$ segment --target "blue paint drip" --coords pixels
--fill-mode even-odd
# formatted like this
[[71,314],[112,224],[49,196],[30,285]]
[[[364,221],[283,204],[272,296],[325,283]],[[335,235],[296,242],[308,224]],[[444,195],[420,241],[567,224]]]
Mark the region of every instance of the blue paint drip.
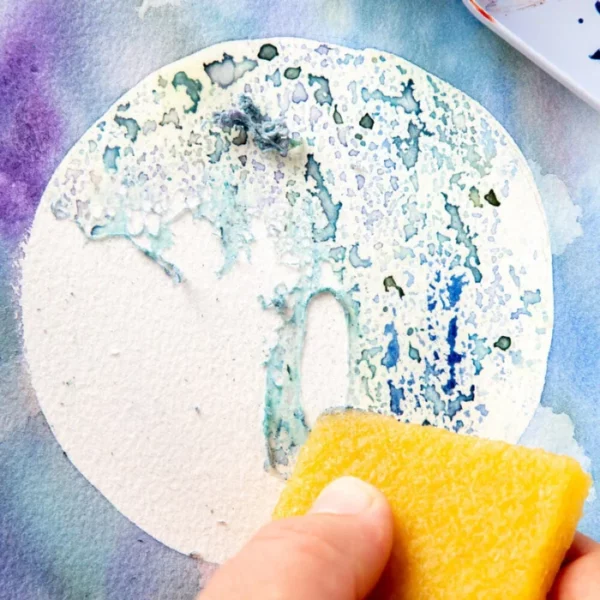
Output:
[[391,379],[387,381],[388,385],[390,394],[390,409],[392,413],[398,415],[402,415],[403,411],[401,407],[401,402],[405,400],[405,393],[403,387],[395,387],[395,386]]
[[450,321],[448,329],[447,340],[450,351],[447,357],[447,362],[450,371],[448,381],[442,388],[445,393],[448,394],[457,386],[456,373],[456,365],[462,361],[463,355],[456,352],[456,345],[458,334],[457,316],[454,316]]
[[329,240],[336,241],[337,223],[342,206],[342,202],[334,203],[331,194],[325,184],[323,176],[320,169],[320,164],[315,160],[314,155],[309,154],[307,158],[305,180],[311,178],[315,181],[317,192],[310,191],[311,195],[318,198],[320,202],[328,223],[323,229],[317,229],[313,224],[313,233],[316,242],[323,242]]
[[398,335],[393,322],[386,325],[384,329],[384,335],[391,335],[391,339],[388,345],[386,353],[382,359],[381,364],[390,370],[394,367],[396,367],[399,359],[400,349],[398,339]]

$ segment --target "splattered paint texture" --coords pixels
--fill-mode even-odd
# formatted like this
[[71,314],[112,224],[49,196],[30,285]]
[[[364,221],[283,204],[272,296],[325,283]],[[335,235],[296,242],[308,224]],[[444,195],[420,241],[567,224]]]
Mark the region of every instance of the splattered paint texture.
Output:
[[[258,494],[270,505],[263,478],[286,475],[310,428],[303,402],[301,364],[310,303],[324,292],[334,296],[346,318],[348,377],[338,382],[346,389],[344,404],[396,415],[399,419],[516,442],[531,418],[541,396],[552,329],[552,286],[549,236],[532,173],[513,142],[492,116],[460,91],[394,55],[289,39],[273,40],[229,43],[193,55],[152,75],[118,101],[75,146],[55,174],[42,201],[23,263],[23,300],[25,339],[31,372],[44,411],[65,450],[85,475],[133,520],[175,548],[220,560],[213,537],[202,533],[211,516],[199,517],[185,536],[153,521],[115,474],[124,471],[108,456],[106,472],[91,448],[123,444],[123,431],[87,431],[81,423],[82,411],[94,419],[106,411],[107,399],[128,397],[133,411],[151,389],[134,378],[139,393],[133,398],[118,376],[103,384],[103,397],[96,396],[90,375],[104,342],[90,334],[90,352],[78,350],[79,375],[73,375],[69,352],[48,356],[50,347],[65,347],[77,332],[101,325],[120,355],[117,329],[134,337],[143,320],[99,317],[94,308],[112,304],[104,297],[88,301],[88,310],[74,311],[68,299],[81,272],[91,273],[90,257],[99,252],[128,250],[154,270],[153,285],[196,303],[203,314],[206,297],[194,293],[195,285],[210,285],[256,309],[253,321],[273,324],[258,358],[250,352],[224,357],[208,346],[197,368],[207,376],[225,363],[246,392],[237,402],[238,411],[262,405],[262,424],[250,420],[247,433],[266,448],[254,466]],[[220,495],[238,498],[234,466],[245,449],[241,444],[211,458],[223,474]],[[227,553],[245,538],[239,523],[259,525],[259,518],[234,500],[223,552]],[[221,318],[198,332],[206,338],[236,340],[244,323],[223,306]],[[57,311],[46,308],[57,291],[40,296],[38,272],[52,270],[51,280],[61,282],[67,302]],[[141,360],[157,366],[162,345],[172,345],[170,333],[154,331],[158,344],[137,346]],[[92,270],[124,294],[131,286],[105,263]],[[236,280],[245,263],[269,273],[255,276],[258,294]],[[213,273],[203,274],[182,264],[209,258],[220,263]],[[46,248],[56,239],[74,234],[73,246],[54,256]],[[208,235],[214,241],[213,258],[195,248]],[[185,448],[195,443],[180,434],[168,442]],[[134,477],[143,482],[149,464],[142,460]],[[47,321],[71,324],[48,332]],[[259,253],[267,244],[274,250],[268,260]],[[219,419],[230,419],[230,408],[223,405]],[[185,322],[179,309],[171,327]],[[220,497],[209,492],[207,502],[216,504]]]
[[[600,117],[471,17],[460,3],[444,2],[350,0],[344,3],[322,0],[299,3],[268,0],[255,12],[253,3],[156,0],[142,2],[114,0],[78,6],[67,0],[25,0],[0,6],[0,64],[20,94],[5,93],[2,106],[24,105],[27,89],[37,90],[51,114],[37,129],[50,143],[35,145],[37,161],[24,176],[36,174],[37,195],[30,190],[29,202],[12,202],[13,222],[2,216],[0,236],[0,477],[2,481],[0,539],[2,572],[1,599],[131,598],[145,592],[156,598],[191,600],[213,567],[165,548],[129,521],[77,472],[60,448],[39,409],[23,355],[18,294],[19,270],[13,265],[43,189],[67,151],[120,96],[153,71],[209,45],[228,39],[288,35],[333,41],[354,48],[375,47],[400,55],[446,80],[482,104],[508,131],[530,163],[548,217],[553,256],[555,316],[554,333],[543,397],[524,441],[576,456],[598,477],[600,415],[596,398],[600,383],[597,340],[600,335],[600,306],[597,299],[600,182],[595,161],[599,144]],[[171,314],[160,311],[164,302],[178,310],[175,297],[154,299],[171,285],[160,270],[123,241],[87,242],[87,252],[98,252],[91,273],[99,273],[107,262],[118,278],[134,280],[128,294],[118,295],[104,278],[87,276],[66,300],[58,282],[54,290],[76,313],[90,295],[104,298],[118,316],[143,322],[130,339],[114,330],[115,341],[98,350],[96,382],[122,375],[118,363],[126,363],[129,375],[140,372],[155,388],[133,412],[127,397],[106,410],[117,416],[125,412],[135,420],[152,411],[158,420],[172,414],[184,395],[200,429],[204,420],[216,424],[205,400],[213,391],[185,384],[201,360],[196,348],[204,341],[193,326],[203,315],[184,313],[190,333],[160,347],[160,361],[148,366],[129,347],[133,341],[158,346],[156,337],[147,334],[148,322],[163,320],[161,327],[174,333]],[[252,409],[231,411],[232,426],[205,440],[196,430],[193,443],[206,455],[227,450],[253,418],[253,429],[261,429],[264,401]],[[10,109],[0,116],[3,153],[18,156],[29,129],[23,111]],[[77,351],[87,351],[97,328],[93,326],[73,335],[61,352],[73,357],[74,371],[63,378],[69,390],[91,381],[90,372],[77,372]],[[250,319],[274,312],[259,308],[239,331],[233,347],[219,342],[217,351],[229,356],[246,352],[256,334]],[[71,223],[62,223],[52,247],[69,263],[68,247],[86,238]],[[217,385],[226,404],[235,406],[248,390],[237,386],[231,371]],[[205,481],[219,482],[220,475],[194,465],[188,474],[195,495]],[[600,536],[598,503],[589,504],[581,528],[589,534]],[[247,288],[253,298],[270,291],[251,288],[253,280],[238,271],[232,295]],[[173,255],[190,283],[199,262]],[[164,447],[144,457],[154,466],[161,451],[184,464],[188,457]],[[302,389],[336,391],[329,382],[312,378]],[[130,485],[151,503],[160,498],[153,486],[137,489],[132,479]],[[161,371],[164,357],[183,352],[187,358]],[[227,531],[229,516],[215,512],[215,532]],[[222,257],[206,266],[207,281],[223,265]],[[252,457],[262,472],[265,447],[261,444]],[[239,305],[217,294],[229,313],[240,309]],[[2,187],[3,201],[24,186]],[[373,259],[360,244],[355,253],[359,260]],[[345,117],[334,102],[333,121],[343,123]],[[168,472],[158,473],[163,487],[172,485]],[[237,473],[244,477],[247,464],[242,455]],[[255,247],[254,259],[271,259]],[[106,448],[105,455],[119,455],[120,448]],[[273,75],[274,81],[289,82],[281,72]],[[264,386],[264,370],[252,385]],[[38,49],[43,60],[31,63],[31,57]],[[174,224],[176,247],[182,222]],[[204,238],[211,242],[214,229],[207,227]],[[401,294],[388,279],[389,294]],[[244,490],[244,498],[254,497],[252,486]],[[598,17],[589,14],[584,23],[592,25]],[[211,512],[194,500],[197,512]],[[335,358],[322,358],[319,362],[333,365]],[[210,255],[222,246],[218,237]],[[125,436],[123,453],[132,446]],[[218,319],[219,310],[204,317]],[[256,350],[258,362],[268,359]],[[54,285],[40,272],[40,280]],[[200,291],[210,297],[210,286]],[[110,418],[99,427],[112,426]],[[403,290],[399,276],[393,281]]]

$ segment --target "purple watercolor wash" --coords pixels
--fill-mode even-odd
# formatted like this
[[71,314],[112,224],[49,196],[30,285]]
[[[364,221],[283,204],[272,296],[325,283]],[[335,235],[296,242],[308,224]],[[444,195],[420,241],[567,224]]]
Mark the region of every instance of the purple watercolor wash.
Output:
[[43,7],[32,7],[18,28],[8,34],[0,51],[0,235],[10,242],[16,243],[22,238],[31,223],[43,191],[59,161],[62,145],[63,120],[53,105],[51,80],[53,76],[54,21],[50,10]]

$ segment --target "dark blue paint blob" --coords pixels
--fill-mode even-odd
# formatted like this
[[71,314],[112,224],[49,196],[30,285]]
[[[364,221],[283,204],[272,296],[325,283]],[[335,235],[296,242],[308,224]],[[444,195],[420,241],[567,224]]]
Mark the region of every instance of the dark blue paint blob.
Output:
[[598,13],[600,13],[600,1],[596,1],[595,3],[595,7]]
[[382,359],[381,364],[389,370],[397,365],[399,358],[400,351],[397,332],[393,323],[386,324],[384,331],[384,335],[391,335],[391,339],[388,345],[386,353]]
[[456,375],[456,365],[462,361],[463,355],[456,352],[456,344],[458,333],[457,317],[455,316],[450,321],[448,329],[447,340],[450,350],[450,351],[447,357],[447,363],[449,367],[449,379],[442,389],[447,394],[451,393],[455,388],[457,384]]
[[450,307],[454,307],[459,302],[463,288],[468,283],[464,281],[464,275],[457,276],[453,275],[450,282],[447,286]]
[[402,415],[403,411],[401,407],[401,401],[405,400],[405,393],[403,387],[395,387],[394,383],[390,380],[387,381],[390,393],[390,409],[392,413],[398,415]]
[[598,49],[591,55],[590,56],[591,59],[596,60],[600,60],[600,49]]

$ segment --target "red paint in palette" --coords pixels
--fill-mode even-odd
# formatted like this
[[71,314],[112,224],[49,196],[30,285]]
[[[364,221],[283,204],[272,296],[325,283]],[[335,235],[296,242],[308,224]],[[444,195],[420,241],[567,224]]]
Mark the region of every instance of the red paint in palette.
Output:
[[471,3],[477,12],[486,19],[491,22],[495,22],[494,21],[493,17],[480,6],[479,5],[476,1],[477,0],[470,0]]

